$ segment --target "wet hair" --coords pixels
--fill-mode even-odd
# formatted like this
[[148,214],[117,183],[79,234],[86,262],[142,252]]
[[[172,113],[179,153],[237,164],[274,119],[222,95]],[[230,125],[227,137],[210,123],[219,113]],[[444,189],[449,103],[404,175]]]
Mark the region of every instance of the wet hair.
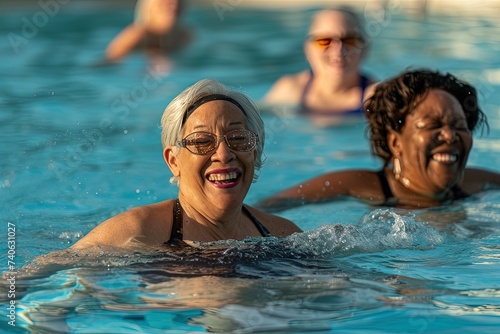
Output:
[[[232,89],[225,85],[213,79],[203,79],[183,91],[170,102],[165,109],[161,119],[161,139],[163,147],[172,146],[176,146],[178,150],[174,152],[177,154],[179,149],[178,143],[184,131],[184,121],[187,113],[194,103],[207,96],[218,94],[223,95],[237,102],[242,110],[247,122],[248,129],[258,135],[258,140],[256,148],[257,154],[255,162],[255,172],[261,169],[263,162],[262,157],[265,140],[264,124],[260,116],[260,112],[256,104],[245,94]],[[254,173],[254,183],[258,177],[258,173]],[[170,183],[176,183],[176,179],[172,178]]]
[[405,124],[406,119],[425,98],[428,92],[433,89],[441,89],[453,95],[459,102],[465,114],[468,128],[472,133],[478,127],[488,126],[486,115],[479,108],[476,89],[468,83],[459,79],[450,73],[443,74],[439,72],[425,69],[406,71],[395,77],[380,83],[376,87],[373,95],[364,104],[364,112],[369,122],[368,135],[370,139],[373,153],[383,159],[386,165],[393,156],[388,146],[387,137],[390,130],[400,133]]

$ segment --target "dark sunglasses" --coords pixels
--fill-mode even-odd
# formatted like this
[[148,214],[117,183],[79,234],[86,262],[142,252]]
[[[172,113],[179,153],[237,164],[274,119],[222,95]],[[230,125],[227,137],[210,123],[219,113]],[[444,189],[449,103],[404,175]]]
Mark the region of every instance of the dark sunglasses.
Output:
[[179,145],[185,148],[194,154],[201,155],[205,155],[214,152],[218,147],[221,141],[224,140],[229,148],[236,151],[243,152],[251,151],[256,147],[258,140],[258,136],[251,131],[243,129],[239,129],[228,132],[220,138],[214,134],[206,132],[195,132],[188,135],[185,138],[178,142]]

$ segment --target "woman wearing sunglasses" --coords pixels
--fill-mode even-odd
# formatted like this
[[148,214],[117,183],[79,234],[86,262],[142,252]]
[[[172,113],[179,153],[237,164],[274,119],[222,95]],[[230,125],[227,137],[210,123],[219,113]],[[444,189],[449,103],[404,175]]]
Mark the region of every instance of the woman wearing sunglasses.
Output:
[[289,220],[265,213],[243,204],[244,199],[252,182],[258,178],[254,171],[261,169],[264,143],[264,126],[257,107],[246,95],[229,89],[217,81],[205,79],[189,87],[172,100],[165,110],[161,120],[164,158],[173,175],[171,182],[179,186],[178,198],[135,208],[108,219],[76,243],[72,248],[77,249],[98,246],[128,247],[149,245],[155,247],[180,243],[203,242],[232,239],[240,240],[248,237],[285,236],[302,231]]
[[377,171],[359,169],[336,171],[321,175],[285,190],[274,196],[263,200],[258,206],[267,210],[277,211],[305,203],[323,202],[337,199],[343,196],[350,196],[372,205],[408,208],[412,209],[434,207],[471,196],[485,190],[500,188],[500,173],[479,168],[466,168],[467,160],[473,144],[472,131],[487,125],[486,115],[479,109],[476,88],[452,75],[423,69],[404,72],[397,76],[377,85],[373,95],[365,104],[365,113],[369,123],[369,132],[373,153],[383,160],[383,168]]
[[264,103],[268,105],[290,105],[298,107],[298,112],[309,117],[319,125],[328,125],[337,123],[340,116],[363,116],[362,104],[371,89],[370,85],[374,83],[374,80],[360,73],[360,66],[367,53],[367,41],[362,31],[360,23],[353,12],[343,9],[326,9],[315,14],[310,25],[309,33],[304,43],[304,51],[311,68],[297,74],[282,76],[271,88],[264,98]]

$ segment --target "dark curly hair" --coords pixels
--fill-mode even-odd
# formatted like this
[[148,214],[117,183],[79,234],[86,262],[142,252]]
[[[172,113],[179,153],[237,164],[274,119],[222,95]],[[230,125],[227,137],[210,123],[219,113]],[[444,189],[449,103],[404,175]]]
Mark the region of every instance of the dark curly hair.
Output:
[[488,126],[486,115],[479,108],[476,90],[473,86],[457,78],[449,73],[443,74],[437,71],[422,69],[418,70],[406,71],[395,77],[378,84],[375,89],[374,94],[364,103],[364,112],[369,122],[368,135],[370,139],[373,153],[383,159],[386,165],[390,160],[392,155],[387,143],[387,135],[390,129],[399,133],[405,124],[406,118],[424,99],[429,91],[433,89],[441,89],[453,95],[461,105],[466,117],[468,128],[471,132],[478,127]]

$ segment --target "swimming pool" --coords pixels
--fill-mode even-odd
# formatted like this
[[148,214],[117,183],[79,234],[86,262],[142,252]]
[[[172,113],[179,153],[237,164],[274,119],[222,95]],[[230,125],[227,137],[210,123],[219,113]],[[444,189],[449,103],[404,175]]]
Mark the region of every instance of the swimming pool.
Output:
[[[74,257],[65,268],[52,268],[29,278],[3,279],[0,332],[140,333],[196,333],[201,332],[262,333],[416,333],[494,333],[500,328],[500,193],[497,189],[459,203],[433,209],[414,211],[375,208],[350,200],[307,206],[281,212],[307,232],[281,240],[250,239],[243,242],[222,242],[206,249],[188,249],[181,253],[158,252],[150,255],[100,256],[97,261]],[[212,9],[190,8],[185,19],[195,32],[195,42],[171,59],[171,68],[160,73],[151,68],[142,54],[133,54],[116,67],[97,64],[108,41],[132,18],[128,9],[98,10],[80,4],[70,3],[45,21],[41,6],[0,14],[0,34],[13,37],[1,43],[0,128],[2,135],[0,170],[1,217],[3,221],[2,270],[11,272],[32,261],[35,256],[66,248],[103,220],[128,208],[174,197],[177,189],[168,184],[170,174],[162,158],[159,123],[164,106],[185,87],[206,76],[218,79],[259,99],[279,75],[304,69],[301,41],[311,10],[271,11],[233,9],[221,17]],[[373,44],[365,70],[383,80],[409,66],[427,66],[451,72],[472,82],[480,91],[482,107],[489,118],[490,135],[476,136],[468,165],[500,169],[499,63],[500,27],[495,19],[445,16],[410,18],[392,7],[383,18],[368,16]],[[379,168],[380,162],[371,157],[362,122],[351,122],[322,130],[280,108],[265,111],[267,157],[258,182],[251,187],[247,204],[321,172],[349,167]],[[31,32],[24,25],[37,24]]]

